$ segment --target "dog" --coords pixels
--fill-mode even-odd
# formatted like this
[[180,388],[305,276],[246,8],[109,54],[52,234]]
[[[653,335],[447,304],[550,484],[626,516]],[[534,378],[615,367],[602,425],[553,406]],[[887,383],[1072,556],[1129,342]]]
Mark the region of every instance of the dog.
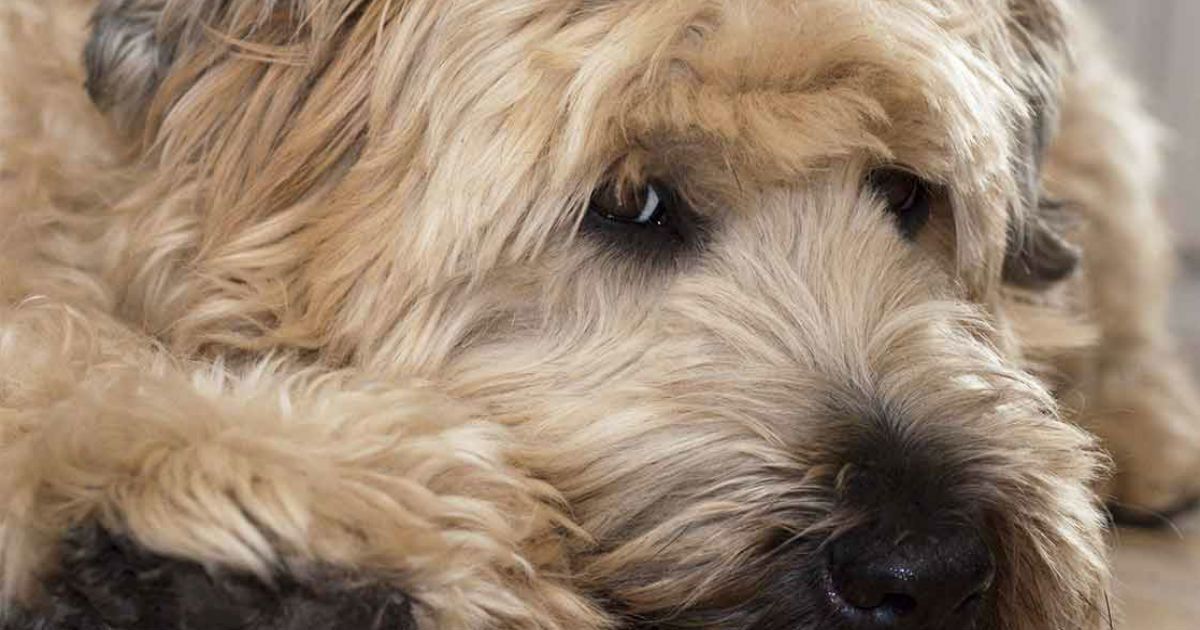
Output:
[[0,597],[9,630],[276,629],[1004,630],[1097,629],[1111,625],[1105,500],[1131,516],[1173,512],[1200,493],[1200,403],[1163,322],[1172,255],[1156,204],[1159,132],[1106,52],[1110,45],[1079,6],[1056,0],[9,0],[0,11],[0,486]]

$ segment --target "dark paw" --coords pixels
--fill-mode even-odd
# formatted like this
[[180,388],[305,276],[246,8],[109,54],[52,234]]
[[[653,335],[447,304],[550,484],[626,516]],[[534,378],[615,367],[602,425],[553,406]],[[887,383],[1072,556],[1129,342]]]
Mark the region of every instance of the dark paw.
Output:
[[3,625],[3,630],[416,630],[409,600],[397,591],[383,586],[336,577],[317,582],[301,582],[283,575],[270,586],[247,574],[211,573],[196,564],[148,553],[127,540],[99,528],[78,529],[65,540],[59,572],[46,584],[46,597],[39,608],[13,618]]

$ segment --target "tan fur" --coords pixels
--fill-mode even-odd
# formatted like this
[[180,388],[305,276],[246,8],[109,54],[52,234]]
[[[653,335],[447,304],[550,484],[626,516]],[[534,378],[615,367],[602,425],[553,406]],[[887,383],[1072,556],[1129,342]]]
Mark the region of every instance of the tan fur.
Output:
[[[598,628],[704,610],[712,627],[740,628],[773,572],[776,538],[825,538],[856,518],[839,504],[839,480],[856,469],[842,443],[869,429],[939,452],[999,541],[998,629],[1099,628],[1106,622],[1107,556],[1095,486],[1104,461],[1089,434],[1061,420],[1048,380],[1079,425],[1095,431],[1116,456],[1116,498],[1155,510],[1200,489],[1196,395],[1171,354],[1162,319],[1170,254],[1155,207],[1155,130],[1103,56],[1086,19],[1055,0],[660,0],[323,0],[268,1],[126,0],[152,16],[155,37],[174,44],[172,62],[151,82],[141,41],[106,41],[101,53],[126,62],[90,86],[106,117],[87,99],[80,57],[93,1],[9,0],[0,14],[0,450],[0,573],[6,602],[31,602],[54,565],[54,544],[68,527],[96,519],[157,552],[266,574],[280,566],[301,574],[327,564],[387,576],[415,599],[421,628]],[[657,269],[638,264],[575,232],[591,190],[606,178],[633,183],[665,176],[720,228],[702,255]],[[1005,246],[1035,215],[1020,171],[1036,161],[1020,136],[1032,122],[1032,102],[1061,117],[1045,163],[1045,189],[1079,211],[1084,274],[1044,293],[1002,287]],[[916,246],[902,240],[862,180],[879,163],[899,163],[946,187],[950,198]]]

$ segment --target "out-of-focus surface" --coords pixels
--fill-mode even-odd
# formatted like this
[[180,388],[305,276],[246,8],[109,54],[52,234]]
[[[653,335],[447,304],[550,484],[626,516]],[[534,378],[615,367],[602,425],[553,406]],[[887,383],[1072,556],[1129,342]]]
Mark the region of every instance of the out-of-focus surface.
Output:
[[1174,530],[1155,532],[1121,531],[1117,533],[1118,549],[1116,558],[1117,592],[1113,608],[1123,610],[1124,622],[1120,627],[1124,630],[1197,630],[1200,626],[1200,519],[1193,516]]
[[1200,36],[1200,0],[1082,0],[1098,9],[1114,38],[1113,47],[1123,67],[1132,72],[1144,89],[1147,105],[1167,127],[1170,139],[1167,167],[1166,203],[1180,232],[1179,239],[1193,247],[1200,247],[1200,188],[1195,185],[1195,177],[1200,171]]
[[[1084,0],[1099,9],[1114,37],[1113,45],[1126,67],[1143,86],[1147,105],[1166,126],[1169,141],[1166,168],[1165,202],[1175,228],[1174,237],[1185,254],[1173,310],[1173,324],[1180,337],[1181,352],[1200,370],[1200,187],[1195,184],[1200,171],[1200,0]],[[1123,610],[1122,630],[1200,630],[1200,516],[1191,516],[1174,529],[1152,532],[1121,531],[1117,535],[1117,592],[1113,607]]]

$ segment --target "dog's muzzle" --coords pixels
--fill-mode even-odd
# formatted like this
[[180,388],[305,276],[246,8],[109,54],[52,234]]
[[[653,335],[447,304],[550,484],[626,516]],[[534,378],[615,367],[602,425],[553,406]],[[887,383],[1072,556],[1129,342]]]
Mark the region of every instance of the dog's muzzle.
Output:
[[945,449],[931,444],[903,446],[884,432],[863,440],[846,456],[850,463],[839,485],[838,510],[846,516],[845,524],[826,541],[810,567],[822,573],[816,581],[818,593],[813,594],[832,625],[845,630],[967,630],[994,626],[995,602],[993,587],[998,571],[983,510],[967,489],[981,474],[953,461]]

